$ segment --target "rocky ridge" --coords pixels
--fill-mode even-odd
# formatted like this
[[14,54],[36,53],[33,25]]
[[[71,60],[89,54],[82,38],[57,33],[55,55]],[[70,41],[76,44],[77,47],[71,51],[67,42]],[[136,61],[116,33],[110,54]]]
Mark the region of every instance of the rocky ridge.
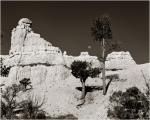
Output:
[[[20,94],[19,99],[27,99],[29,95],[36,98],[39,100],[45,99],[45,104],[44,102],[43,109],[51,116],[56,116],[69,114],[73,114],[81,120],[86,119],[93,119],[97,120],[102,119],[107,119],[107,107],[109,104],[109,96],[115,91],[120,90],[124,90],[129,87],[138,86],[143,92],[145,89],[145,83],[141,73],[142,69],[147,78],[149,78],[148,73],[147,65],[138,66],[132,58],[128,52],[116,52],[108,55],[106,63],[106,67],[110,70],[115,68],[120,69],[123,69],[115,71],[123,81],[112,82],[109,88],[106,96],[103,96],[101,88],[102,86],[102,82],[101,78],[88,78],[86,84],[88,86],[93,86],[93,91],[87,92],[86,99],[86,103],[80,108],[76,108],[77,103],[80,95],[80,91],[76,88],[81,86],[80,81],[73,77],[69,68],[73,60],[79,60],[91,62],[93,67],[97,67],[101,66],[101,64],[96,56],[90,56],[87,52],[83,52],[78,56],[69,56],[65,51],[63,55],[61,51],[58,47],[51,46],[53,45],[42,38],[41,38],[39,34],[34,33],[32,29],[32,21],[23,17],[18,23],[17,27],[12,31],[11,44],[11,48],[8,57],[4,60],[4,64],[11,67],[8,78],[4,82],[6,86],[15,83],[17,83],[24,78],[29,78],[31,82],[33,89],[28,91],[24,94]],[[130,65],[134,65],[134,68],[127,69]],[[105,74],[115,74],[109,71]],[[129,63],[129,65],[124,65],[124,62]],[[122,60],[123,62],[117,63]],[[107,84],[109,81],[107,78]],[[99,90],[96,89],[99,88]]]

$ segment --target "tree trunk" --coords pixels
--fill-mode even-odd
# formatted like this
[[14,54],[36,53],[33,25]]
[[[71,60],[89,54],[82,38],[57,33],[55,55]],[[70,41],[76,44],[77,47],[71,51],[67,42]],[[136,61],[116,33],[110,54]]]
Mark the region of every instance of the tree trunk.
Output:
[[80,99],[80,103],[76,106],[78,107],[84,104],[85,102],[85,80],[81,79],[80,80],[82,84],[82,91]]
[[82,92],[80,100],[81,99],[85,99],[85,81],[83,80],[81,80],[82,86]]
[[103,48],[102,53],[102,57],[103,59],[102,64],[103,70],[102,68],[102,72],[103,86],[103,95],[107,94],[106,93],[106,83],[105,70],[105,39],[103,37],[102,46],[102,50]]

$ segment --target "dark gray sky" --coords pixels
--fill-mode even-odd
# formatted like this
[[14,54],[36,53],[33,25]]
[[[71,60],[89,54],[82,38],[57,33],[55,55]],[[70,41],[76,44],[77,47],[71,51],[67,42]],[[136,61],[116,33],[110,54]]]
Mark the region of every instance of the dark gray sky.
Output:
[[[111,18],[112,22],[113,39],[121,42],[122,44],[121,46],[122,50],[126,50],[130,52],[135,61],[139,64],[144,63],[149,61],[149,2],[141,2],[143,1],[135,2],[117,2],[113,1],[109,2],[104,2],[100,1],[94,2],[50,2],[51,1],[43,2],[20,2],[22,1],[14,2],[4,2],[4,0],[1,4],[1,29],[3,36],[1,43],[1,54],[8,54],[10,47],[11,34],[11,30],[16,26],[19,19],[25,17],[31,19],[33,23],[33,28],[34,32],[39,33],[44,38],[55,46],[59,47],[63,51],[67,51],[68,54],[73,55],[78,55],[82,51],[89,51],[90,54],[100,56],[100,43],[93,41],[91,34],[90,27],[91,29],[93,19],[105,13],[109,14]],[[91,47],[91,49],[88,48],[89,44]]]

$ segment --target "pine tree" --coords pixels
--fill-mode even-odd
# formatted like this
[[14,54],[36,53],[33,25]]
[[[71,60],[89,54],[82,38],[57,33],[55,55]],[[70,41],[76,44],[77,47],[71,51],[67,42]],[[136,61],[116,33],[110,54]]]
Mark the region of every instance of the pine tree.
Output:
[[[103,93],[105,96],[106,92],[106,82],[105,71],[105,67],[106,53],[109,51],[106,51],[106,44],[111,38],[112,40],[112,32],[110,19],[108,15],[102,15],[101,17],[96,19],[95,21],[94,19],[93,26],[92,28],[91,26],[92,35],[94,38],[94,40],[102,42],[101,43],[102,49],[102,53],[101,57],[100,57],[103,64],[102,65],[103,70],[102,71],[103,87]],[[115,45],[111,46],[111,47],[115,47],[113,46]]]

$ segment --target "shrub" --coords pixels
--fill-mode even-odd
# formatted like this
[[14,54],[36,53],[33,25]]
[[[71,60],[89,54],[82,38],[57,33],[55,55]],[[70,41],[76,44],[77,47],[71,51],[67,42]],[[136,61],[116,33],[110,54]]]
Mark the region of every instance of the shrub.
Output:
[[61,115],[56,118],[57,119],[69,119],[74,120],[78,118],[76,117],[72,114],[67,114],[65,115]]
[[11,86],[6,87],[6,89],[1,91],[1,95],[2,97],[0,109],[1,109],[1,118],[12,119],[17,119],[15,118],[22,119],[37,119],[35,118],[39,119],[42,118],[40,119],[45,119],[46,117],[45,113],[41,108],[43,104],[44,101],[41,102],[43,103],[39,103],[38,99],[33,100],[33,98],[28,98],[30,99],[19,102],[16,101],[16,96],[17,98],[18,92],[22,91],[21,90],[20,87],[20,83],[19,85],[14,84]]
[[20,83],[20,87],[22,87],[22,90],[25,92],[27,89],[28,91],[27,86],[30,86],[30,90],[32,88],[30,80],[31,79],[25,78],[21,80]]
[[12,86],[8,86],[6,89],[1,91],[1,98],[2,96],[1,105],[1,117],[6,117],[8,119],[16,117],[14,115],[14,109],[16,108],[17,104],[15,98],[16,97],[18,92],[19,92],[19,88],[18,85],[14,84]]
[[7,67],[2,65],[1,67],[1,71],[0,72],[1,72],[1,76],[5,77],[9,77],[8,76],[10,70],[10,67]]
[[127,119],[148,119],[149,105],[148,99],[146,97],[137,87],[132,87],[128,89],[127,88],[126,92],[118,91],[119,92],[114,92],[110,97],[111,107],[108,109],[107,114],[108,112],[107,116],[110,118]]
[[43,111],[39,111],[36,116],[36,119],[46,119],[46,113]]
[[46,118],[45,112],[41,109],[41,105],[42,107],[43,103],[44,102],[40,103],[39,102],[37,99],[33,100],[33,98],[28,98],[28,100],[21,101],[18,105],[17,107],[17,111],[20,111],[17,113],[21,114],[22,118],[27,119],[31,119],[42,118],[42,119]]

